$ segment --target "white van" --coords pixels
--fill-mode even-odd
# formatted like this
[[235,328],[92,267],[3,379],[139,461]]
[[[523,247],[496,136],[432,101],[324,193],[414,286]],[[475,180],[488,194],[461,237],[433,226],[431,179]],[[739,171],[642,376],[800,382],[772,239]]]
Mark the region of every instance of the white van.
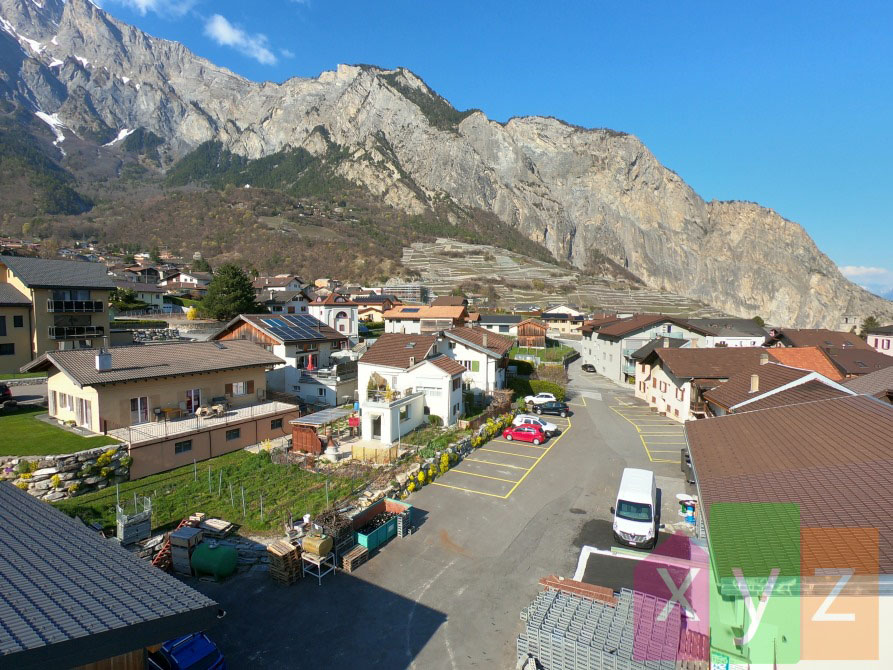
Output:
[[657,502],[655,474],[651,471],[642,469],[626,468],[623,472],[615,506],[610,509],[614,515],[613,528],[614,539],[622,545],[651,549],[655,546],[657,539]]

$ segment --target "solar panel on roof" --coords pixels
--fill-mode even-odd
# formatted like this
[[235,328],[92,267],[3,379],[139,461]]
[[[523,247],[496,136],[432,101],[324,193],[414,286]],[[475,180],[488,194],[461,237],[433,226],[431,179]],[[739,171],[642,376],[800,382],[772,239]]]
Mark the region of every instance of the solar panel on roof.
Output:
[[419,311],[419,308],[405,308],[401,311],[404,313],[414,313]]

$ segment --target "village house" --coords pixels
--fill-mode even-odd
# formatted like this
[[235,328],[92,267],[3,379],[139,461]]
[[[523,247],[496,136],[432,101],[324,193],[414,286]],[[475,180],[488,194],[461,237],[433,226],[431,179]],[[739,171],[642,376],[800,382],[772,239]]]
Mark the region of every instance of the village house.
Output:
[[442,296],[437,296],[430,304],[431,306],[438,307],[456,307],[460,306],[468,308],[469,302],[468,298],[463,295],[444,295]]
[[234,340],[223,342],[195,342],[129,346],[106,349],[79,349],[47,352],[23,368],[23,372],[47,372],[48,414],[52,418],[96,434],[107,434],[129,444],[132,459],[131,476],[137,478],[240,449],[267,439],[287,435],[287,422],[299,413],[294,405],[267,399],[266,371],[284,363],[282,359],[252,342]]
[[616,320],[608,320],[602,325],[597,325],[584,329],[582,347],[583,362],[593,365],[598,373],[619,384],[634,383],[636,376],[636,361],[631,355],[656,338],[678,338],[689,341],[689,347],[705,347],[707,343],[707,334],[702,328],[690,325],[679,319],[658,314],[638,314],[633,316]]
[[438,417],[444,426],[453,426],[463,413],[462,378],[466,368],[445,354],[450,349],[444,337],[436,335],[416,335],[396,333],[384,333],[360,359],[358,369],[362,438],[389,444],[397,442],[403,435],[427,423],[432,415]]
[[469,317],[465,307],[460,305],[455,306],[399,305],[384,313],[385,333],[417,334],[432,333],[466,325]]
[[860,394],[866,394],[871,395],[889,404],[893,404],[893,366],[885,368],[862,376],[852,378],[842,382],[846,387]]
[[351,359],[349,339],[309,314],[286,315],[238,315],[210,339],[219,341],[248,340],[265,348],[283,361],[267,373],[267,385],[270,390],[299,396],[306,403],[319,406],[331,406],[354,401],[357,387],[357,363]]
[[395,297],[390,295],[371,294],[359,295],[352,294],[351,298],[358,306],[358,317],[360,321],[367,323],[384,323],[384,313],[393,309],[397,306],[402,305],[401,301]]
[[481,328],[458,327],[442,332],[448,343],[448,356],[462,364],[466,371],[463,375],[463,387],[479,395],[488,396],[496,390],[505,388],[505,373],[508,363],[508,354],[514,343],[513,338],[489,332]]
[[888,356],[893,356],[893,324],[888,326],[878,327],[866,332],[866,342],[877,351]]
[[314,317],[349,339],[352,345],[359,341],[358,328],[359,324],[358,311],[358,304],[345,296],[332,293],[325,297],[318,296],[308,304],[308,312]]
[[[775,358],[774,353],[758,347],[734,347],[700,348],[663,346],[659,344],[637,359],[635,396],[646,402],[658,412],[681,422],[735,411],[743,404],[777,391],[816,380],[833,389],[840,395],[848,391],[836,383],[840,378],[833,366],[822,351],[815,347],[800,349],[796,359],[797,366],[787,365]],[[824,389],[819,389],[816,395],[824,397]],[[668,338],[663,343],[669,344],[672,340]]]
[[294,314],[307,313],[310,301],[304,290],[293,291],[287,290],[271,290],[267,289],[260,292],[257,297],[257,302],[267,308],[272,314]]
[[279,274],[274,276],[260,276],[253,280],[253,284],[256,294],[260,295],[265,292],[269,292],[284,291],[294,293],[299,291],[307,285],[299,276],[291,274]]
[[782,329],[774,328],[770,330],[763,346],[770,347],[797,347],[816,346],[826,350],[833,349],[870,349],[869,345],[854,333],[834,331],[826,329]]
[[155,311],[159,312],[163,310],[165,290],[155,284],[142,282],[119,280],[114,280],[115,288],[121,290],[129,290],[134,292],[136,300],[140,301],[146,304],[149,311]]
[[148,284],[157,285],[162,278],[162,272],[154,266],[148,265],[130,265],[122,268],[114,273],[126,281]]
[[527,348],[546,348],[547,342],[547,334],[548,326],[543,322],[534,318],[528,318],[518,323],[517,328],[517,343],[518,347]]
[[108,297],[115,285],[102,264],[93,263],[10,256],[0,256],[0,373],[15,373],[24,365],[46,351],[98,346],[109,333]]
[[523,316],[511,314],[480,314],[478,319],[476,325],[491,332],[516,337],[518,334],[518,325],[524,320]]
[[555,337],[582,335],[585,318],[582,314],[574,314],[552,311],[542,312],[540,319],[548,326],[548,334]]
[[159,286],[169,289],[178,289],[182,288],[201,289],[207,288],[214,276],[208,272],[189,272],[180,270],[173,273],[158,281]]
[[148,560],[97,533],[93,528],[8,483],[0,481],[0,584],[4,585],[0,619],[0,666],[14,670],[41,670],[49,668],[77,668],[81,670],[141,670],[150,667],[146,662],[147,648],[214,626],[220,612],[217,603],[173,576],[153,566]]
[[751,319],[710,317],[706,318],[684,319],[685,323],[702,331],[705,335],[705,346],[709,348],[720,347],[755,347],[762,346],[767,335],[767,331]]
[[[890,594],[893,558],[888,538],[893,537],[893,506],[889,493],[893,459],[893,407],[867,395],[855,395],[769,408],[687,423],[685,427],[687,447],[692,463],[699,510],[698,538],[707,544],[714,576],[701,602],[709,602],[711,658],[723,660],[722,667],[755,667],[754,662],[807,669],[881,667],[877,659],[890,659],[891,645],[887,632],[893,622],[893,598]],[[762,602],[775,600],[778,615],[756,636],[747,636],[750,620],[737,570],[744,571],[755,597],[762,591]],[[851,623],[847,619],[823,617],[833,596],[832,612],[852,614]],[[784,574],[773,589],[767,589],[765,579]]]

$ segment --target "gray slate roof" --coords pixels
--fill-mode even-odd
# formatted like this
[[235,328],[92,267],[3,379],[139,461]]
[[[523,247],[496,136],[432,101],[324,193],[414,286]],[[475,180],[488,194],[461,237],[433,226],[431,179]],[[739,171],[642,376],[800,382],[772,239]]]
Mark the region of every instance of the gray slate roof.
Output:
[[260,346],[246,340],[231,340],[223,342],[195,342],[115,347],[109,348],[113,367],[105,371],[97,371],[95,364],[96,349],[83,349],[48,352],[24,367],[22,371],[40,371],[55,367],[69,376],[82,386],[184,375],[197,373],[281,364],[285,362]]
[[218,604],[158,569],[50,506],[3,481],[0,485],[0,667],[24,670],[31,668],[70,667],[83,665],[208,627],[214,622]]
[[657,348],[664,348],[665,346],[669,348],[681,348],[689,344],[689,340],[673,337],[667,337],[663,338],[657,338],[653,339],[643,346],[631,354],[631,358],[638,360],[643,360]]
[[17,290],[13,285],[6,283],[0,283],[0,306],[30,306],[31,302],[29,298]]
[[893,390],[893,365],[843,382],[843,385],[849,388],[857,393],[875,395],[887,392]]
[[704,318],[684,319],[684,321],[714,336],[739,337],[759,337],[764,338],[768,335],[767,331],[751,319],[733,318],[724,318],[714,317],[712,318]]
[[520,315],[500,314],[481,314],[478,321],[481,324],[517,324],[526,318]]
[[0,256],[0,263],[5,265],[30,288],[52,288],[115,289],[114,280],[107,274],[107,268],[104,264],[63,260],[50,260],[37,258],[10,256]]

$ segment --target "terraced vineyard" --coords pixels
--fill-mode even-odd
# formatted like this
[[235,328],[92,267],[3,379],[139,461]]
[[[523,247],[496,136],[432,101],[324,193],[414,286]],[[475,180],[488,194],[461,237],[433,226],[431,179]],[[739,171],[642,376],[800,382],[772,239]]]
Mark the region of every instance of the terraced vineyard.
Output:
[[485,293],[488,285],[492,285],[498,298],[499,306],[507,309],[532,305],[544,306],[564,302],[585,306],[597,311],[620,312],[660,312],[674,315],[699,316],[721,316],[722,312],[691,299],[666,292],[640,286],[626,280],[593,277],[565,267],[529,258],[490,245],[476,245],[438,237],[435,243],[415,243],[403,249],[402,264],[419,273],[423,284],[439,295],[447,294],[457,286]]

